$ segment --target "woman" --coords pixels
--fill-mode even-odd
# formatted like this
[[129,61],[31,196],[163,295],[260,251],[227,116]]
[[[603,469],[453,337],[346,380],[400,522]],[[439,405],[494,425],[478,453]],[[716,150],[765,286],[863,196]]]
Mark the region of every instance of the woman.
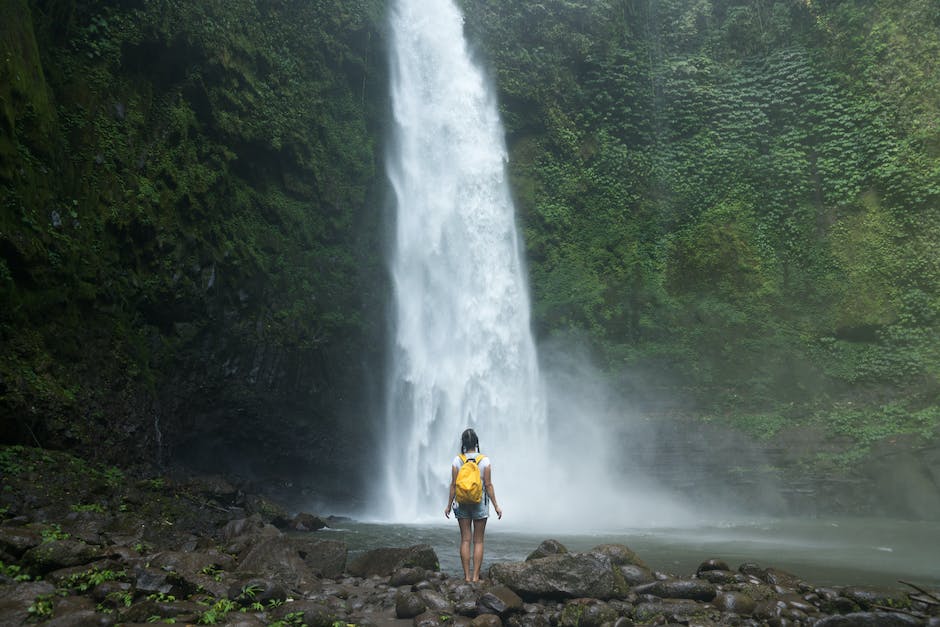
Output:
[[[461,535],[460,555],[466,582],[479,582],[484,549],[484,535],[491,501],[500,520],[503,512],[497,503],[491,479],[491,466],[490,459],[479,454],[479,443],[477,435],[473,430],[468,428],[461,435],[461,455],[456,456],[452,463],[452,476],[447,507],[443,513],[449,519],[452,508],[458,521]],[[464,462],[462,456],[468,459],[477,459],[483,486],[483,493],[480,503],[475,505],[461,505],[455,502],[457,475]],[[473,545],[473,558],[471,574],[471,537]]]

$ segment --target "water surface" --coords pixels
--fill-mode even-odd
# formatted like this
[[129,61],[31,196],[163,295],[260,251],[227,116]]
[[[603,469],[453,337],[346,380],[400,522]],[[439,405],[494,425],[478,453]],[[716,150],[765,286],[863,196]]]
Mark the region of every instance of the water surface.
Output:
[[[490,521],[487,531],[484,569],[494,562],[523,560],[544,539],[555,538],[572,551],[583,551],[603,543],[622,543],[634,550],[653,569],[682,576],[691,574],[704,559],[721,558],[734,568],[747,561],[788,571],[815,585],[872,585],[905,588],[898,579],[929,586],[940,586],[940,523],[853,518],[755,520],[692,528],[626,529],[581,533],[533,533],[494,519]],[[461,573],[458,553],[459,537],[456,521],[443,521],[439,524],[410,525],[345,522],[321,533],[346,541],[350,549],[350,558],[368,549],[393,546],[401,547],[428,543],[436,550],[443,571],[453,575]]]

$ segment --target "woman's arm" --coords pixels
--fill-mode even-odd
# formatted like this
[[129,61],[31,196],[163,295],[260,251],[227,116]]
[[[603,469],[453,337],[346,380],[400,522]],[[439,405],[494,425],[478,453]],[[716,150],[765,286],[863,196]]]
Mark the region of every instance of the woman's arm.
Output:
[[452,479],[449,490],[449,495],[446,508],[445,507],[444,513],[445,517],[449,518],[452,508],[456,492],[456,478],[458,473],[458,469],[452,466]]
[[[491,466],[487,465],[484,469],[484,482],[486,490],[490,500],[493,504],[498,517],[500,520],[502,517],[502,511],[497,502],[494,489],[491,478]],[[452,490],[454,489],[452,480]]]

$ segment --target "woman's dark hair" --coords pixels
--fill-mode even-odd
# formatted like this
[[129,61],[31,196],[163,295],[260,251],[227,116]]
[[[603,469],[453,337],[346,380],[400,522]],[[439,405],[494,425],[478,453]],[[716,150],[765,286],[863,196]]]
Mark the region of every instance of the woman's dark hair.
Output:
[[466,454],[469,450],[479,449],[479,442],[478,437],[474,430],[469,428],[462,433],[461,440],[461,453]]

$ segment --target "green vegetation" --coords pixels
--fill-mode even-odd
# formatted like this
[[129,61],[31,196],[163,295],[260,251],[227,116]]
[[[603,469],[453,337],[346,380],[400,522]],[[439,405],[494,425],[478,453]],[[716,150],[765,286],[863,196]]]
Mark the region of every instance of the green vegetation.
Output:
[[536,329],[541,338],[574,333],[588,343],[613,377],[636,372],[655,385],[635,391],[647,403],[668,399],[673,410],[726,422],[764,439],[807,424],[854,443],[845,454],[860,460],[875,440],[903,432],[935,439],[940,421],[940,250],[940,79],[929,62],[940,50],[940,16],[931,2],[745,2],[740,0],[586,1],[559,0],[511,5],[493,0],[465,0],[468,25],[494,69],[510,142],[510,167],[530,259]]
[[[879,444],[900,436],[918,444],[937,437],[940,414],[940,101],[940,15],[931,1],[545,0],[534,2],[463,0],[468,32],[492,69],[508,135],[511,181],[524,234],[533,294],[533,324],[540,340],[575,335],[615,380],[641,378],[630,394],[646,406],[731,425],[767,443],[803,427],[831,440],[809,462],[821,469],[850,469]],[[383,186],[380,147],[386,109],[384,3],[374,0],[262,3],[251,0],[112,2],[10,0],[0,27],[0,344],[0,441],[81,451],[86,458],[126,468],[159,465],[169,450],[199,458],[202,446],[249,452],[273,468],[297,457],[339,476],[357,460],[341,451],[329,460],[317,432],[340,441],[363,427],[365,373],[380,379],[387,282],[381,259]],[[44,465],[43,457],[0,449],[0,472],[21,477]],[[85,465],[74,470],[108,485],[123,483],[122,470]],[[166,485],[158,476],[146,486],[165,509]],[[96,501],[70,498],[75,511],[95,511]]]
[[[160,457],[161,446],[185,435],[178,422],[198,415],[207,402],[257,403],[267,384],[255,386],[260,377],[285,377],[308,402],[302,420],[313,410],[329,417],[340,399],[358,385],[360,358],[377,345],[381,272],[374,198],[382,181],[376,170],[376,129],[384,105],[384,64],[377,29],[384,13],[378,1],[265,4],[247,0],[190,3],[171,0],[134,4],[13,0],[0,27],[0,338],[0,414],[3,440],[52,447],[78,448],[124,466]],[[330,394],[315,394],[321,378],[329,362]],[[280,421],[258,420],[258,428],[290,426],[291,414]]]

